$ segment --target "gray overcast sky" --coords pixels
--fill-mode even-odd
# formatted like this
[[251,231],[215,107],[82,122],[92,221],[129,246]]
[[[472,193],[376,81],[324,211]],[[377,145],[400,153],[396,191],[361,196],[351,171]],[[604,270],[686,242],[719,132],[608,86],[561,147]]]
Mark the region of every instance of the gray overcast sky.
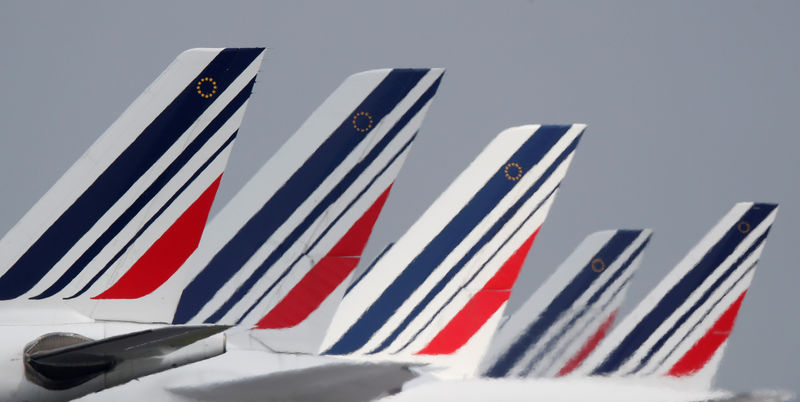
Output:
[[558,198],[526,264],[512,300],[512,308],[520,304],[589,232],[620,227],[652,227],[655,234],[625,306],[630,310],[736,201],[779,201],[781,209],[722,362],[716,384],[731,391],[776,387],[797,391],[800,368],[800,323],[796,241],[800,233],[800,191],[795,178],[800,162],[796,124],[800,110],[800,2],[671,1],[667,2],[534,1],[490,2],[430,1],[242,2],[166,1],[94,2],[4,2],[0,7],[0,172],[0,232],[6,232],[180,51],[190,47],[265,46],[269,48],[214,209],[230,197],[348,74],[379,67],[447,67],[447,72],[417,142],[399,177],[366,252],[366,263],[388,242],[398,238],[471,159],[503,128],[526,123],[588,123],[588,128]]

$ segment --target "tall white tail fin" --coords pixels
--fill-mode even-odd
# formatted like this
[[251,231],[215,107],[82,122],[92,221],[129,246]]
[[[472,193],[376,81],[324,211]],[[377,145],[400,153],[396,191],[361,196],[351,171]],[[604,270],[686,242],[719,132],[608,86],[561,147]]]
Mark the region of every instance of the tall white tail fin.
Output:
[[212,221],[198,251],[186,264],[187,283],[171,320],[175,323],[225,323],[260,329],[251,333],[268,340],[271,347],[281,350],[316,349],[334,311],[325,314],[327,304],[336,305],[346,286],[345,280],[356,266],[391,187],[410,149],[438,87],[444,71],[440,69],[384,69],[364,72],[348,77]]
[[565,375],[578,366],[604,336],[612,324],[632,278],[640,263],[643,250],[649,242],[652,230],[613,230],[594,233],[586,238],[576,249],[520,308],[512,314],[495,335],[490,348],[481,364],[480,374],[489,377],[551,377]]
[[584,130],[584,125],[560,126],[527,125],[508,129],[499,134],[423,215],[349,290],[339,307],[321,349],[322,353],[336,355],[373,355],[380,358],[396,357],[407,360],[434,361],[448,366],[474,370],[498,322],[520,268],[536,235],[546,216]]
[[757,263],[778,209],[776,204],[752,203],[737,203],[722,219],[624,320],[600,344],[576,372],[584,374],[689,377],[699,385],[710,386],[729,335],[733,328],[739,308],[753,277]]
[[0,242],[0,299],[96,299],[92,304],[119,299],[137,299],[155,290],[174,273],[197,246],[264,54],[263,48],[194,49],[183,52],[127,109],[88,150],[27,213]]

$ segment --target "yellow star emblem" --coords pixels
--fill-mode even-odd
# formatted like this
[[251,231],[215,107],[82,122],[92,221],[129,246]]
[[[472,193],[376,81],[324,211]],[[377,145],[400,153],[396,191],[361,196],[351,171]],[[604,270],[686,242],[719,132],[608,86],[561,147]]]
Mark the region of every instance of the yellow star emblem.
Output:
[[204,77],[197,82],[196,89],[197,93],[202,97],[207,99],[210,98],[216,94],[218,87],[216,82],[212,78],[208,77]]
[[523,175],[523,171],[522,167],[518,164],[513,162],[506,165],[504,169],[504,174],[507,179],[512,181],[516,181],[520,179]]
[[352,124],[355,129],[360,132],[364,133],[370,130],[373,126],[373,117],[368,113],[363,111],[355,114],[352,119]]

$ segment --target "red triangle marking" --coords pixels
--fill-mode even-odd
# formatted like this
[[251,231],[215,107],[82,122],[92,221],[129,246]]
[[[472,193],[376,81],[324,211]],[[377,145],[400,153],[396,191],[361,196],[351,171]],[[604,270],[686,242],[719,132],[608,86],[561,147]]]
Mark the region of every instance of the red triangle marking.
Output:
[[376,200],[373,204],[328,253],[325,257],[320,260],[275,307],[256,324],[255,329],[274,329],[294,327],[304,320],[321,305],[324,300],[335,290],[356,267],[377,219],[388,196],[392,185],[390,185]]
[[520,270],[539,230],[538,228],[504,264],[486,284],[483,288],[472,297],[469,301],[442,330],[431,341],[427,346],[417,353],[421,355],[431,355],[452,354],[464,345],[508,299],[512,288]]
[[670,376],[678,377],[691,375],[703,368],[712,357],[716,351],[727,339],[734,326],[739,309],[747,291],[746,289],[737,299],[718,319],[702,338],[699,339],[692,347],[671,369],[668,374]]
[[104,292],[92,299],[136,299],[151,293],[169,279],[180,267],[198,246],[205,225],[222,176],[221,174],[200,196],[145,253],[117,282]]
[[560,377],[569,374],[583,362],[595,348],[600,341],[607,335],[608,331],[615,320],[616,315],[618,310],[615,310],[600,326],[597,331],[593,334],[581,348],[566,364],[556,375],[556,377]]

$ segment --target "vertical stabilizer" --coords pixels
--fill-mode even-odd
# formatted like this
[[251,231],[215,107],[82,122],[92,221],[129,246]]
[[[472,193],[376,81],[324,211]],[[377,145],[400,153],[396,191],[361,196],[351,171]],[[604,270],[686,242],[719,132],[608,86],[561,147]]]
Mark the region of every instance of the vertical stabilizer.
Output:
[[93,315],[98,307],[114,304],[105,317],[117,319],[133,314],[145,318],[159,306],[131,302],[155,291],[176,271],[197,246],[264,55],[264,48],[227,48],[223,49],[193,49],[182,52],[31,209],[0,242],[0,299],[69,299],[80,309]]
[[607,332],[623,299],[632,278],[640,263],[642,252],[650,240],[651,229],[638,230],[614,230],[598,232],[588,236],[539,288],[503,325],[493,339],[490,349],[481,364],[480,374],[489,377],[551,377],[565,375],[580,363]]
[[346,281],[356,266],[397,175],[409,152],[440,83],[444,69],[387,69],[367,71],[349,76],[212,221],[199,249],[184,266],[184,286],[174,294],[164,294],[164,298],[175,297],[177,308],[170,320],[176,323],[224,323],[254,329],[251,333],[276,350],[315,351],[346,285]]
[[371,356],[377,359],[392,358],[433,363],[465,371],[474,370],[493,334],[520,268],[550,208],[585,127],[579,124],[563,126],[546,126],[530,125],[511,128],[501,132],[415,223],[346,294],[329,329],[321,351],[325,354]]

